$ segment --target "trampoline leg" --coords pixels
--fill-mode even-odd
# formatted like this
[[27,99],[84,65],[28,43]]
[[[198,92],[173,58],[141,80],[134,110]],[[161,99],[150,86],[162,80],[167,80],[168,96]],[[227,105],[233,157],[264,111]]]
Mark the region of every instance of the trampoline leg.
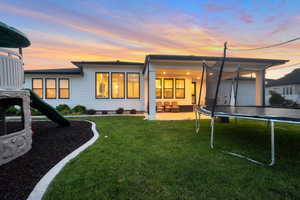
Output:
[[211,131],[210,146],[212,150],[214,147],[214,123],[215,119],[213,116],[211,119]]
[[[226,151],[221,151],[224,153],[237,157],[242,158],[254,163],[267,166],[273,166],[275,163],[275,123],[274,121],[270,121],[271,127],[271,149],[270,153],[271,155],[271,159],[270,163],[262,162],[258,161],[244,155],[239,154],[237,153]],[[215,119],[213,116],[211,119],[211,128],[210,145],[211,149],[215,148],[214,147],[214,127]]]
[[275,163],[275,133],[274,129],[275,129],[274,125],[274,121],[271,121],[271,161],[269,165],[270,166],[274,165]]
[[195,112],[195,127],[196,133],[199,133],[200,127],[200,123],[201,113],[196,111]]
[[198,119],[200,119],[200,115],[196,110],[195,112],[195,129],[196,133],[198,133],[200,129],[200,123]]

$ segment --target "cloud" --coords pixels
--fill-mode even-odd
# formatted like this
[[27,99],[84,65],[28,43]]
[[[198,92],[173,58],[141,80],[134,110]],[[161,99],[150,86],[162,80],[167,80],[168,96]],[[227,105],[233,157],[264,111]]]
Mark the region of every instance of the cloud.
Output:
[[277,20],[278,18],[278,16],[269,16],[271,17],[267,17],[264,21],[264,22],[269,23],[271,23]]
[[241,21],[242,21],[246,24],[250,24],[254,23],[254,21],[252,15],[251,15],[248,13],[244,11],[240,11],[239,15],[241,15],[239,17]]
[[[237,34],[234,39],[232,32],[250,34],[247,29],[241,29],[238,25],[256,23],[253,16],[243,9],[238,6],[224,6],[217,4],[206,5],[205,9],[214,12],[230,11],[230,17],[235,16],[235,27],[229,28],[222,23],[217,24],[228,31],[216,32],[215,24],[216,26],[216,21],[209,26],[204,24],[203,19],[195,15],[175,9],[160,7],[158,12],[156,9],[150,10],[132,9],[136,12],[129,10],[116,11],[103,7],[100,13],[94,12],[92,13],[76,11],[54,5],[44,5],[43,9],[29,7],[15,6],[8,4],[0,3],[0,10],[4,12],[14,13],[26,24],[30,24],[31,29],[22,29],[32,41],[32,46],[24,50],[26,68],[57,68],[72,67],[70,61],[75,60],[81,61],[85,60],[89,61],[94,60],[114,60],[143,61],[146,54],[169,54],[221,56],[224,41],[228,41],[231,48],[251,48],[263,46],[257,36],[251,34],[251,39],[247,40],[243,40]],[[268,51],[262,52],[239,52],[235,53],[229,52],[229,56],[242,57],[260,57],[285,59],[289,58],[300,61],[299,53],[297,54],[299,47],[290,45],[289,48],[283,46],[279,52],[277,48],[272,52]],[[279,33],[284,27],[284,23],[274,27],[275,24],[270,25],[273,29],[272,34]],[[271,41],[279,41],[269,36],[264,42],[267,46]],[[221,18],[226,22],[229,18]],[[274,19],[269,20],[277,20],[274,13]]]
[[226,5],[228,6],[212,3],[208,3],[203,5],[205,6],[203,7],[205,11],[210,12],[222,12],[226,11],[231,10],[235,7],[231,6]]

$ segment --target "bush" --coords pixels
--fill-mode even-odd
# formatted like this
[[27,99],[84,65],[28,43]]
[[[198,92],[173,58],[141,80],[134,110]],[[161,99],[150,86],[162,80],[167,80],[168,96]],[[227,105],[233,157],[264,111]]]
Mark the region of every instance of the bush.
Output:
[[103,111],[101,112],[103,115],[108,114],[108,111]]
[[64,115],[68,115],[72,113],[71,108],[66,104],[61,104],[57,106],[56,105],[56,110],[62,114]]
[[117,114],[123,114],[124,113],[124,109],[122,108],[118,108],[116,111]]
[[278,93],[274,91],[270,91],[271,98],[270,96],[269,102],[271,106],[276,106],[283,105],[285,101],[285,98],[283,97]]
[[66,104],[61,104],[57,106],[56,105],[56,110],[60,112],[65,111],[71,111],[71,108]]
[[130,114],[136,114],[137,113],[136,109],[131,109],[130,112]]
[[87,111],[86,109],[86,114],[91,115],[92,115],[96,114],[96,110],[92,109],[88,109]]
[[274,91],[270,91],[271,98],[270,96],[269,102],[271,106],[279,106],[289,108],[296,108],[298,107],[297,103],[291,100],[288,100],[286,99],[278,93]]
[[72,110],[72,112],[78,114],[82,114],[86,112],[86,107],[81,105],[79,105],[75,106]]
[[18,109],[13,106],[10,106],[10,107],[6,109],[6,115],[9,116],[14,116],[18,115]]
[[31,115],[35,116],[40,115],[42,115],[41,112],[36,109],[32,108],[30,108],[31,112]]

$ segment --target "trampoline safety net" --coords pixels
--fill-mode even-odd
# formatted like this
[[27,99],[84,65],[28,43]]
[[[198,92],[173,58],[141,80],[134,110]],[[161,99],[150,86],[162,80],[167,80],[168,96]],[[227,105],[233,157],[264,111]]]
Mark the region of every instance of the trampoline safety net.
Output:
[[227,106],[256,106],[256,90],[257,84],[256,77],[260,72],[264,72],[266,65],[262,63],[256,62],[247,62],[236,59],[227,58],[223,58],[225,62],[221,59],[214,64],[209,65],[205,63],[203,65],[204,73],[203,80],[201,80],[201,90],[205,91],[204,95],[198,99],[204,99],[204,101],[199,100],[198,105],[207,107],[211,110],[214,110],[214,107]]

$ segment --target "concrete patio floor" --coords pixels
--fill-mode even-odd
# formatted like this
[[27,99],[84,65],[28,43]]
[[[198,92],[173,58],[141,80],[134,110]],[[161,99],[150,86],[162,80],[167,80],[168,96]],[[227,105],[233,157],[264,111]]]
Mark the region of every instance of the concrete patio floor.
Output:
[[[173,113],[169,112],[166,112],[162,113],[156,113],[156,120],[194,120],[195,118],[195,113],[193,112],[185,112]],[[202,115],[201,114],[201,118],[204,119],[204,118],[208,119],[209,117]]]

